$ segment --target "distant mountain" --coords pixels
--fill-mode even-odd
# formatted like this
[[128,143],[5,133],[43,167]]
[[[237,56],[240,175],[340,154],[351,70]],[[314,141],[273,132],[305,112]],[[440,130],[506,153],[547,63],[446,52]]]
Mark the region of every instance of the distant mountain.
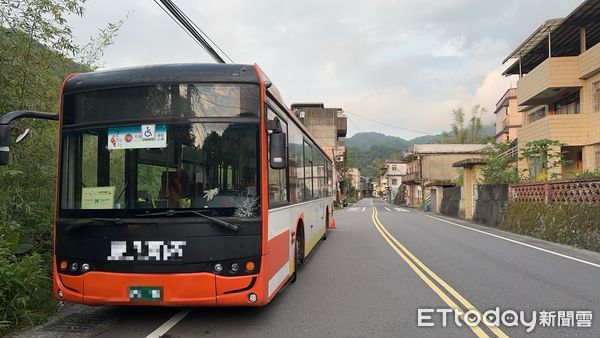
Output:
[[358,133],[349,138],[346,139],[346,143],[347,147],[357,150],[366,151],[370,150],[374,146],[386,146],[395,148],[403,151],[413,144],[424,144],[437,143],[443,139],[442,134],[436,135],[427,135],[414,138],[410,140],[406,140],[400,137],[386,135],[376,132],[365,132],[361,133]]
[[349,138],[346,139],[346,146],[354,149],[365,150],[363,151],[369,150],[372,146],[383,145],[392,147],[397,148],[405,149],[409,146],[409,141],[407,141],[402,138],[394,136],[385,135],[381,133],[375,132],[365,132],[361,133],[358,133]]
[[[355,134],[351,137],[346,139],[348,167],[359,167],[362,176],[370,177],[376,179],[379,174],[379,170],[384,164],[386,159],[391,158],[400,158],[402,152],[414,144],[426,144],[439,143],[444,139],[442,134],[421,136],[409,140],[376,132],[364,132]],[[495,129],[494,125],[487,125],[482,128],[482,135],[495,136]]]

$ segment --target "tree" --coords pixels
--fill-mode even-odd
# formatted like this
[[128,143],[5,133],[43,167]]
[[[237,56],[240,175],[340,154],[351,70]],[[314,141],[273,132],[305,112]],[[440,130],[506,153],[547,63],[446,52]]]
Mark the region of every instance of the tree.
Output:
[[512,157],[506,155],[506,152],[511,148],[511,144],[508,142],[495,144],[491,147],[483,149],[480,153],[485,162],[485,164],[482,169],[482,183],[489,184],[516,183],[520,181],[518,170],[516,166],[516,158]]
[[[51,296],[50,274],[51,270],[52,234],[57,130],[56,122],[22,120],[16,124],[17,129],[32,128],[31,136],[13,148],[10,165],[0,168],[0,181],[2,185],[0,192],[0,305],[0,335],[10,327],[21,323],[32,324],[40,322],[55,306]],[[84,16],[84,0],[0,0],[0,114],[16,110],[27,109],[45,111],[57,111],[57,100],[61,82],[67,74],[76,71],[86,71],[96,66],[102,52],[111,42],[122,22],[110,25],[84,47],[79,46],[75,43],[66,18],[71,15]],[[89,51],[86,62],[78,58]],[[74,63],[73,58],[86,63]]]
[[466,143],[467,137],[467,132],[464,125],[464,112],[463,108],[453,109],[453,121],[451,125],[451,133],[445,132],[443,134],[443,138],[442,143],[457,143],[462,144]]
[[532,180],[543,181],[560,177],[560,173],[555,172],[555,169],[559,168],[563,165],[569,163],[564,158],[566,153],[562,151],[559,148],[565,145],[557,140],[544,139],[528,141],[520,150],[521,154],[521,159],[527,161],[528,165],[529,178]]
[[482,135],[483,125],[481,121],[481,117],[487,110],[479,105],[474,105],[471,110],[471,116],[466,127],[465,124],[465,113],[462,107],[453,110],[453,121],[451,124],[451,128],[450,132],[443,132],[441,143],[461,144],[472,143],[486,143],[493,141],[493,137]]

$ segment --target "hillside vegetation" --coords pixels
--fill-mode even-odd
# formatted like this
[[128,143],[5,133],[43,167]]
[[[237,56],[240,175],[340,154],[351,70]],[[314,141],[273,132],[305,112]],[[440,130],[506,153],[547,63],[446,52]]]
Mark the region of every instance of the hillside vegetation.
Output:
[[[451,143],[460,143],[454,141],[451,136],[452,132],[449,132],[436,135],[426,135],[407,140],[399,137],[387,135],[375,132],[364,132],[355,134],[351,137],[346,139],[347,153],[347,164],[349,168],[356,167],[361,170],[361,175],[374,179],[378,178],[379,172],[379,168],[383,167],[386,159],[391,158],[399,159],[402,152],[414,144]],[[491,125],[481,127],[481,143],[487,143],[495,135],[495,127]]]
[[[4,336],[16,328],[41,323],[58,305],[52,298],[51,270],[53,217],[56,158],[57,123],[53,121],[20,120],[14,124],[13,139],[26,128],[31,128],[30,136],[21,143],[12,145],[9,165],[0,167],[0,290],[0,336]],[[102,54],[103,48],[109,45],[121,23],[109,26],[101,31],[97,39],[82,47],[74,43],[71,30],[65,18],[72,15],[83,16],[83,0],[25,0],[0,2],[0,115],[14,110],[31,110],[56,112],[61,82],[70,72],[90,70]]]

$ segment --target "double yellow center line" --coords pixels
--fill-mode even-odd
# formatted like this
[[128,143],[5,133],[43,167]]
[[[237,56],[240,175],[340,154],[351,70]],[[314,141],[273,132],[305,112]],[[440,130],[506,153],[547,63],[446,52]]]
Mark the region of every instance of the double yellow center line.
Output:
[[[481,313],[469,302],[461,295],[432,271],[408,250],[389,233],[378,218],[377,210],[374,206],[372,209],[372,221],[376,228],[395,251],[428,286],[454,311],[458,313],[462,313],[461,319],[466,322],[463,314],[470,311],[478,312],[481,318]],[[479,337],[490,337],[481,327],[486,327],[498,337],[508,337],[504,332],[497,327],[492,325],[486,325],[483,320],[478,326],[469,326],[474,333]],[[462,307],[456,303],[460,303],[464,308],[460,308]]]

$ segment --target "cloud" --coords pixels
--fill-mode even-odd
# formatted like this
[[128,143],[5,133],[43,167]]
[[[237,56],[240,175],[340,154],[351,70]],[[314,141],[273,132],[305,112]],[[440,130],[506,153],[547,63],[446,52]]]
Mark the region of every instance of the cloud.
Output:
[[[319,0],[291,1],[266,1],[219,0],[189,1],[176,0],[177,4],[238,63],[258,63],[275,83],[288,103],[299,102],[323,102],[327,106],[337,106],[383,123],[379,124],[350,115],[349,133],[371,130],[409,138],[420,135],[404,129],[435,133],[448,128],[452,118],[451,111],[459,106],[469,110],[472,105],[479,104],[489,110],[484,120],[491,122],[496,101],[510,85],[511,79],[503,78],[501,60],[546,19],[566,15],[579,4],[581,0],[524,1],[508,0],[493,3],[477,0],[425,1],[421,0],[327,1]],[[129,11],[135,12],[124,25],[113,45],[105,53],[105,65],[109,68],[147,64],[187,62],[212,62],[211,58],[196,44],[155,4],[146,0],[88,0],[85,20],[71,19],[73,30],[82,41],[110,21],[117,21]]]

